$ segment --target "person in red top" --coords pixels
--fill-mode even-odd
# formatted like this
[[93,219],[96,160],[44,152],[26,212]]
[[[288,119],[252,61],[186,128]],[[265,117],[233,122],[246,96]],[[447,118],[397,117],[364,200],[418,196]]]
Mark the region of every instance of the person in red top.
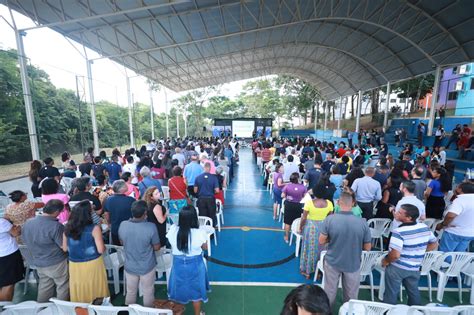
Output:
[[188,205],[187,185],[182,175],[182,168],[176,165],[172,170],[173,177],[170,178],[168,182],[169,191],[170,195],[170,199],[168,203],[169,210],[169,214],[178,213],[183,207]]
[[262,161],[263,166],[271,160],[272,153],[270,149],[268,144],[264,145],[264,148],[261,153]]
[[338,150],[336,152],[339,158],[340,158],[345,155],[346,151],[345,146],[341,143]]
[[462,133],[467,133],[469,137],[470,134],[471,136],[472,130],[467,124],[466,124],[463,125]]

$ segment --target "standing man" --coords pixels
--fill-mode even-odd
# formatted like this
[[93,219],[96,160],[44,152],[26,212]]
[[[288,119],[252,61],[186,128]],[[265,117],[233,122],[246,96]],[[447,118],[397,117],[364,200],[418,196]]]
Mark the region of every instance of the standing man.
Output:
[[451,252],[456,251],[463,252],[467,250],[470,241],[474,240],[474,184],[468,182],[464,182],[459,184],[455,191],[457,196],[449,208],[444,220],[437,226],[437,230],[444,229],[444,232],[441,238],[440,245],[440,250],[444,252]]
[[320,231],[319,242],[321,245],[328,244],[328,249],[323,261],[324,270],[325,274],[324,278],[324,289],[328,296],[332,308],[333,307],[337,292],[339,278],[342,277],[343,295],[343,303],[355,298],[357,300],[360,282],[360,267],[362,250],[370,251],[371,247],[371,233],[366,221],[352,214],[353,199],[350,193],[342,192],[338,201],[341,211],[333,215],[327,216],[323,222]]
[[200,216],[206,216],[212,219],[214,227],[217,223],[216,214],[216,203],[215,194],[219,193],[219,185],[218,180],[216,176],[210,173],[211,166],[208,161],[204,166],[204,173],[200,175],[195,179],[194,192],[198,196],[197,205],[199,212]]
[[420,122],[417,128],[418,130],[417,129],[418,144],[421,146],[423,146],[423,137],[425,133],[425,126],[423,122]]
[[422,177],[425,171],[425,168],[421,165],[417,165],[411,170],[412,181],[415,185],[415,189],[414,194],[420,201],[424,201],[424,193],[426,189],[427,185],[425,180]]
[[193,152],[191,156],[191,163],[187,164],[184,170],[184,176],[183,176],[186,182],[188,189],[188,194],[193,197],[197,197],[194,191],[195,180],[197,176],[201,175],[204,171],[202,166],[200,165],[197,152]]
[[147,221],[147,211],[148,207],[145,201],[141,200],[134,202],[131,207],[132,218],[121,223],[118,232],[120,241],[123,245],[125,256],[125,261],[124,266],[127,288],[125,303],[127,305],[136,303],[138,287],[141,287],[143,294],[143,302],[145,307],[153,307],[153,303],[155,299],[154,283],[156,270],[156,260],[154,251],[158,251],[160,248],[159,236],[155,224]]
[[50,298],[55,297],[60,300],[69,301],[69,275],[68,270],[67,255],[62,249],[64,226],[58,222],[56,218],[65,206],[61,200],[52,199],[43,207],[43,214],[27,220],[22,229],[22,238],[32,256],[33,261],[31,263],[36,266],[39,279],[37,302],[42,303],[48,302]]
[[108,181],[111,186],[115,181],[120,179],[122,172],[122,168],[120,164],[118,164],[118,157],[117,155],[113,155],[111,159],[112,161],[106,165],[106,172],[108,177]]
[[[400,185],[400,190],[403,194],[403,196],[398,202],[393,210],[393,211],[398,212],[404,204],[410,204],[416,206],[419,212],[419,214],[417,218],[419,222],[423,222],[426,218],[425,204],[415,196],[416,184],[412,181],[403,181]],[[392,221],[391,230],[399,227],[403,223],[396,219],[397,215],[398,214],[394,213],[394,220]]]
[[419,212],[416,206],[409,204],[403,204],[400,209],[395,214],[397,220],[402,223],[399,227],[392,231],[389,246],[389,252],[382,261],[382,266],[385,267],[385,289],[383,302],[390,304],[397,304],[397,298],[402,282],[408,294],[408,305],[420,305],[421,301],[418,286],[420,275],[420,268],[425,252],[437,249],[437,242],[436,238],[428,227],[423,223],[417,223]]
[[113,245],[121,245],[118,235],[119,226],[122,222],[130,219],[132,214],[131,213],[131,207],[135,199],[132,197],[126,195],[128,188],[127,183],[123,180],[118,180],[113,183],[112,187],[114,195],[110,196],[105,200],[103,208],[105,217],[108,223],[111,230],[112,240]]
[[347,134],[348,144],[351,149],[353,145],[353,140],[354,132],[353,132],[349,130],[348,129]]
[[458,141],[462,131],[461,124],[457,124],[453,129],[451,133],[451,135],[447,144],[446,147],[448,150],[450,147],[451,143],[453,143],[455,144],[455,148],[458,149],[457,146]]
[[356,193],[356,199],[358,204],[362,210],[362,217],[368,220],[373,217],[374,202],[377,202],[382,199],[380,183],[372,178],[375,174],[375,169],[372,167],[367,167],[365,170],[365,176],[361,178],[356,179],[352,184],[351,189]]

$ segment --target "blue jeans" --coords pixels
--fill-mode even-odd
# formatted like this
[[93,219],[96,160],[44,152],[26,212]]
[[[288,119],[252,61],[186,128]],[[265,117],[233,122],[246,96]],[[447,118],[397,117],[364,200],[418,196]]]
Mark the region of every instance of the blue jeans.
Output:
[[400,286],[402,283],[407,292],[408,296],[408,305],[420,305],[421,300],[419,291],[418,286],[420,275],[420,271],[411,271],[402,269],[392,265],[386,266],[385,275],[385,289],[383,301],[384,303],[396,305],[397,303],[397,296],[400,291]]
[[439,250],[445,252],[464,252],[467,250],[470,241],[474,240],[474,237],[467,237],[458,235],[444,231],[444,232],[441,238],[440,243]]

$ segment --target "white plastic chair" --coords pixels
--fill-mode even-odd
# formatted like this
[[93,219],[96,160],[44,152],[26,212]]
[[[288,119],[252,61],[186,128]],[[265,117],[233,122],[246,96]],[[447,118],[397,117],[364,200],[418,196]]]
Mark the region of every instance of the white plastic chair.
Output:
[[295,257],[298,257],[299,255],[300,246],[302,238],[302,236],[299,232],[299,229],[301,218],[298,218],[294,220],[291,226],[291,231],[289,243],[289,246],[293,245],[292,244],[293,235],[296,237],[295,242],[296,246],[295,251]]
[[72,315],[76,314],[76,308],[83,308],[88,309],[88,308],[90,304],[88,303],[71,302],[59,300],[51,297],[50,301],[53,302],[57,309],[59,315]]
[[457,306],[452,307],[454,308],[452,309],[456,311],[455,315],[456,314],[463,315],[474,315],[474,305],[461,305]]
[[267,183],[267,191],[268,189],[271,196],[273,193],[273,184],[274,186],[273,180],[273,176],[274,172],[271,172],[269,175],[269,177]]
[[284,229],[284,221],[285,205],[286,198],[283,198],[282,201],[281,206],[279,206],[278,215],[279,216],[278,221],[281,222],[282,222],[282,229]]
[[33,315],[38,313],[49,308],[50,310],[49,314],[57,314],[57,310],[53,303],[38,303],[35,301],[25,301],[25,302],[14,304],[11,302],[0,302],[0,314],[3,306],[3,314],[8,315]]
[[361,256],[360,277],[361,277],[360,281],[364,281],[367,276],[369,276],[370,283],[371,297],[372,301],[374,301],[374,289],[373,274],[373,270],[375,267],[377,263],[377,259],[383,254],[382,252],[372,251],[363,251]]
[[[109,245],[107,243],[105,252],[103,254],[104,264],[108,274],[112,273],[114,286],[114,291],[117,295],[120,291],[120,284],[119,271],[124,265],[125,259],[122,246]],[[123,276],[123,290],[124,296],[126,291],[126,284],[125,273]]]
[[431,272],[433,265],[443,253],[444,252],[438,251],[428,251],[430,252],[425,252],[425,254],[422,263],[420,273],[420,277],[422,276],[426,276],[427,278],[429,293],[429,299],[431,303],[432,301],[432,285]]
[[458,314],[453,308],[449,307],[437,306],[432,305],[434,306],[426,305],[428,306],[410,306],[406,314],[409,315],[416,315],[420,314],[429,315],[451,315]]
[[217,245],[217,236],[215,232],[215,228],[213,226],[213,222],[211,218],[204,216],[198,216],[199,224],[199,228],[205,230],[207,234],[208,255],[211,256],[211,235],[214,235],[214,241],[216,247]]
[[173,315],[173,314],[172,310],[160,309],[144,307],[140,305],[134,304],[132,304],[128,306],[130,314],[141,315]]
[[326,250],[322,250],[320,254],[320,257],[317,263],[316,270],[314,276],[313,282],[317,282],[317,278],[318,272],[321,272],[322,276],[321,287],[322,288],[324,289],[325,282],[325,278],[324,265],[323,266],[325,256],[327,251]]
[[378,315],[384,314],[395,306],[383,303],[351,299],[351,300],[343,304],[339,311],[339,315]]
[[37,273],[37,267],[32,263],[33,261],[33,257],[30,251],[25,244],[21,244],[17,246],[19,247],[19,249],[24,260],[24,264],[26,269],[25,271],[24,290],[23,294],[26,295],[28,286],[28,281],[30,274],[30,272],[33,272],[33,274],[36,280],[36,283],[39,284],[39,277]]
[[170,195],[169,186],[162,186],[162,196],[164,203],[167,209],[168,207],[169,209],[168,202],[170,199]]
[[89,315],[95,315],[93,314],[100,315],[117,315],[118,313],[122,311],[122,312],[129,311],[129,307],[125,307],[109,306],[89,305],[88,307],[89,311]]
[[369,227],[373,241],[374,247],[379,239],[380,249],[382,252],[383,250],[383,237],[386,232],[390,227],[392,221],[389,219],[378,218],[368,219],[367,223]]
[[443,220],[439,220],[434,218],[428,218],[424,220],[423,223],[427,225],[434,234],[437,224],[441,222]]
[[[448,252],[438,257],[437,261],[434,264],[432,270],[438,274],[438,282],[437,301],[442,302],[446,285],[449,277],[456,277],[458,282],[459,301],[462,303],[462,287],[461,270],[473,259],[474,255],[473,253],[461,252]],[[447,262],[448,259],[451,262]]]
[[223,208],[222,200],[216,199],[216,214],[218,231],[221,232],[221,225],[225,224],[224,223]]
[[157,263],[156,268],[157,278],[161,278],[164,273],[166,276],[167,287],[168,287],[170,274],[172,266],[173,260],[172,253],[171,255],[171,250],[167,249],[161,249],[160,251],[156,251],[155,254]]
[[[474,260],[471,260],[471,262],[465,265],[465,267],[460,271],[466,276],[465,280],[465,284],[470,285],[471,290],[470,295],[470,304],[474,304]],[[474,315],[474,305],[472,311]]]
[[69,194],[70,191],[72,187],[72,184],[73,178],[67,177],[62,177],[60,182],[60,186],[61,186],[65,194]]

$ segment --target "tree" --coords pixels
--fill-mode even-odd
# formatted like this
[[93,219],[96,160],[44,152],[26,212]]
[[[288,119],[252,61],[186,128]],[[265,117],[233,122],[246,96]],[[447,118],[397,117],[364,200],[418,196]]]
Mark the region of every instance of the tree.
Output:
[[399,94],[396,95],[401,98],[411,98],[410,111],[415,111],[418,104],[418,100],[425,98],[426,94],[431,92],[433,88],[434,84],[434,75],[430,74],[425,76],[415,78],[397,83],[392,86],[392,91]]

